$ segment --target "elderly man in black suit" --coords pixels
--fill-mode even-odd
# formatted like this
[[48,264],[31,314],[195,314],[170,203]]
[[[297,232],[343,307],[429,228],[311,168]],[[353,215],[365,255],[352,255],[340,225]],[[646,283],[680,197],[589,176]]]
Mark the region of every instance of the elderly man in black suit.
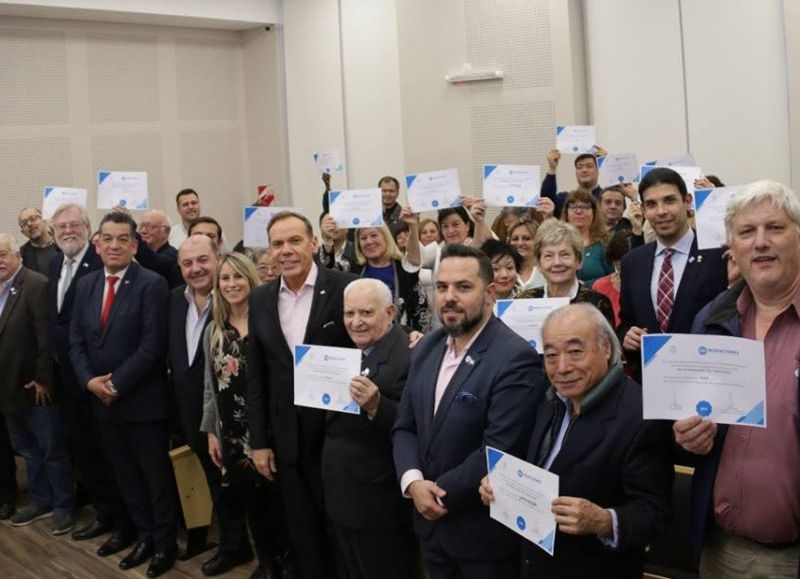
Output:
[[[546,373],[552,385],[537,413],[531,418],[534,425],[527,454],[528,461],[559,476],[559,496],[552,502],[552,511],[558,526],[554,557],[523,539],[522,578],[560,578],[637,579],[642,577],[646,547],[664,527],[670,512],[670,498],[673,470],[669,450],[670,427],[664,422],[643,422],[641,386],[624,376],[620,359],[620,346],[611,326],[600,312],[587,303],[563,306],[549,315],[542,329]],[[494,498],[487,476],[482,482],[480,489],[481,498],[487,506]]]
[[363,352],[362,374],[354,377],[350,386],[351,395],[361,408],[359,416],[329,411],[327,416],[322,461],[322,477],[326,511],[333,523],[335,534],[351,579],[389,578],[410,579],[418,575],[416,548],[411,525],[411,509],[400,493],[394,474],[390,434],[410,365],[409,339],[404,330],[393,322],[396,314],[391,292],[382,281],[364,278],[349,283],[344,292],[344,324],[355,345]]
[[285,503],[290,536],[300,577],[318,578],[335,576],[333,548],[323,505],[321,463],[325,424],[325,411],[294,406],[293,355],[295,345],[302,344],[348,347],[354,346],[342,322],[344,287],[357,277],[350,274],[317,266],[313,258],[319,246],[311,224],[303,215],[287,211],[275,214],[268,226],[270,248],[282,270],[281,277],[254,290],[250,299],[249,318],[248,394],[250,441],[254,462],[259,472],[270,480],[277,478]]
[[173,470],[169,457],[168,401],[166,367],[168,287],[164,278],[140,266],[132,260],[136,250],[135,223],[129,215],[115,211],[101,219],[98,249],[104,268],[88,274],[78,281],[70,333],[70,354],[77,379],[92,395],[93,411],[110,454],[112,467],[122,496],[138,531],[138,541],[134,549],[119,563],[123,570],[141,565],[152,557],[147,573],[148,577],[158,577],[172,567],[177,553],[177,500]]
[[52,404],[52,369],[49,349],[47,295],[47,278],[41,274],[22,266],[20,250],[12,235],[0,234],[0,369],[0,409],[4,414],[11,444],[14,450],[25,459],[28,481],[29,504],[10,518],[11,526],[25,526],[41,518],[52,516],[51,533],[57,535],[71,531],[73,524],[74,496],[72,486],[70,459],[62,433],[62,419],[60,409]]

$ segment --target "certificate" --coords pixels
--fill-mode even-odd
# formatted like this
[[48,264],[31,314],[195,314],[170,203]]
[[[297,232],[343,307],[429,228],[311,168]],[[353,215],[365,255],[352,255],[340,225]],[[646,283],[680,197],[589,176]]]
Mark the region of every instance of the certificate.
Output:
[[383,223],[383,211],[381,189],[377,188],[367,189],[332,191],[328,192],[330,214],[340,229],[372,227],[380,227]]
[[734,187],[719,187],[721,188],[702,189],[696,190],[694,195],[696,208],[695,221],[698,249],[720,248],[727,240],[724,221],[728,203],[738,189]]
[[[695,190],[694,181],[702,176],[702,171],[700,167],[694,166],[680,166],[675,165],[667,167],[678,173],[684,181],[688,193],[693,195]],[[651,170],[657,167],[656,165],[645,165],[641,167],[641,176],[642,178]],[[693,210],[695,207],[694,196],[692,199]]]
[[483,198],[488,206],[500,207],[509,206],[534,207],[538,204],[540,188],[540,166],[508,165],[483,165]]
[[87,201],[87,190],[79,188],[51,186],[45,186],[44,190],[42,210],[42,215],[44,219],[50,219],[57,208],[61,205],[67,203],[73,203],[85,208]]
[[668,167],[677,166],[696,166],[697,164],[692,154],[690,153],[670,156],[651,161],[646,162],[645,165]]
[[310,345],[296,345],[294,353],[294,405],[355,414],[360,414],[360,407],[352,399],[349,392],[349,385],[352,379],[361,373],[362,351],[357,349]]
[[303,213],[293,207],[253,206],[245,206],[243,209],[243,243],[245,247],[252,248],[265,248],[269,247],[269,241],[267,233],[267,226],[274,215],[279,212],[286,211],[291,211],[297,213]]
[[579,154],[592,152],[596,143],[596,139],[595,126],[589,125],[558,125],[556,128],[556,148],[564,154]]
[[344,170],[344,162],[338,150],[336,149],[320,152],[312,154],[315,166],[319,172],[324,173],[340,172]]
[[521,337],[527,341],[529,345],[540,353],[543,352],[541,329],[547,316],[555,309],[569,304],[569,297],[557,298],[506,299],[497,301],[495,307],[496,316]]
[[97,209],[111,209],[116,206],[138,210],[145,210],[149,209],[148,198],[148,191],[147,172],[98,171]]
[[408,201],[412,210],[416,213],[459,206],[461,193],[457,169],[447,169],[438,171],[406,175]]
[[557,524],[554,515],[551,511],[551,503],[559,494],[559,476],[528,463],[502,451],[486,446],[488,475],[495,501],[490,505],[490,517],[496,520],[539,547],[549,554],[553,555]]
[[718,423],[766,427],[766,382],[763,342],[728,336],[677,334],[655,334],[642,336],[643,396],[643,418],[648,419],[683,419],[693,415],[709,418]]
[[638,164],[636,155],[632,153],[619,153],[597,158],[597,163],[599,171],[598,183],[603,188],[624,183],[633,183],[639,180],[640,168]]

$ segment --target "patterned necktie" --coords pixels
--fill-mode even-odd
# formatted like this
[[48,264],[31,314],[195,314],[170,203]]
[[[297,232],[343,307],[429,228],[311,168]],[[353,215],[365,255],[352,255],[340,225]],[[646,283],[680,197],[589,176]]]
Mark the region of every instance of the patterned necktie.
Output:
[[75,261],[71,258],[67,258],[65,261],[63,278],[61,290],[58,297],[58,310],[60,313],[65,296],[72,281],[74,273],[73,272],[73,268]]
[[673,268],[671,258],[674,250],[668,248],[664,250],[664,258],[659,277],[657,292],[657,317],[661,331],[666,333],[671,314],[674,300],[673,290],[674,290]]
[[103,307],[101,318],[101,328],[105,329],[111,308],[115,299],[115,285],[119,277],[117,276],[107,276],[108,288],[108,292],[105,303]]

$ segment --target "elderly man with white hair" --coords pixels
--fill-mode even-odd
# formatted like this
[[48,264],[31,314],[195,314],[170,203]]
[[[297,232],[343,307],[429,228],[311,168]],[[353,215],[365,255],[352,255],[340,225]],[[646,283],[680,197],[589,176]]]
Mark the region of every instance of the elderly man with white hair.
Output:
[[418,577],[415,540],[411,527],[410,505],[402,497],[395,477],[390,434],[410,366],[409,340],[404,330],[393,322],[396,312],[391,292],[383,282],[377,279],[363,278],[351,282],[344,290],[344,325],[351,339],[362,352],[362,373],[351,380],[350,392],[353,399],[361,408],[360,416],[333,412],[327,416],[322,460],[322,478],[326,512],[333,522],[334,532],[351,579],[386,578],[404,579]]
[[165,212],[157,209],[153,209],[144,213],[139,221],[138,228],[142,238],[153,251],[157,253],[169,255],[177,260],[177,249],[169,244],[169,239],[171,228],[170,222]]
[[[530,418],[534,425],[526,460],[559,476],[559,493],[551,507],[558,525],[554,557],[527,541],[522,541],[522,578],[592,577],[613,579],[642,577],[645,548],[665,526],[670,512],[670,494],[672,479],[669,428],[665,423],[645,422],[642,417],[642,393],[639,385],[624,375],[620,357],[620,345],[613,329],[602,313],[590,304],[581,303],[562,307],[548,315],[542,330],[545,370],[551,385],[535,416]],[[486,476],[480,486],[481,499],[488,505],[494,498]]]
[[696,416],[675,422],[673,429],[678,445],[699,457],[693,481],[692,539],[695,556],[700,559],[700,577],[797,577],[800,552],[800,421],[798,410],[800,359],[800,201],[792,191],[777,182],[763,180],[741,188],[728,205],[725,222],[731,256],[744,279],[720,295],[697,315],[692,333],[738,336],[764,342],[766,369],[766,429],[719,425]]

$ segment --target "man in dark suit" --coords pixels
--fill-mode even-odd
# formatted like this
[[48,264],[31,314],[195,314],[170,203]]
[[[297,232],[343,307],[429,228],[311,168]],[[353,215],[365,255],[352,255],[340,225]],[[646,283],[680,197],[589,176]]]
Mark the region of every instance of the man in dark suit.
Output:
[[697,312],[727,287],[727,270],[722,248],[698,250],[696,235],[689,225],[688,212],[691,208],[692,198],[679,174],[670,168],[656,168],[646,174],[639,186],[645,217],[655,230],[656,240],[632,250],[622,259],[621,274],[620,307],[621,322],[618,332],[630,363],[636,364],[641,347],[641,336],[645,333],[688,333]]
[[[587,303],[562,307],[548,316],[542,331],[546,373],[552,385],[536,413],[526,460],[558,475],[560,496],[552,501],[552,511],[558,526],[553,557],[527,540],[523,540],[522,579],[540,578],[587,577],[602,579],[637,579],[642,577],[646,547],[665,526],[670,513],[670,499],[673,468],[668,450],[670,428],[663,422],[643,421],[641,387],[624,375],[620,358],[620,345],[612,327],[600,312]],[[488,478],[482,481],[480,492],[485,505],[494,500]]]
[[410,366],[409,340],[404,330],[393,323],[396,312],[391,292],[382,281],[365,278],[350,283],[344,291],[344,324],[352,340],[363,353],[362,373],[351,380],[350,394],[362,409],[359,416],[330,411],[327,416],[322,462],[322,476],[326,512],[333,522],[335,534],[351,579],[387,578],[412,579],[418,576],[416,548],[411,525],[411,509],[401,495],[394,473],[390,433]]
[[29,504],[10,518],[11,526],[25,526],[41,518],[52,516],[50,532],[56,536],[72,530],[74,501],[70,461],[66,444],[61,434],[61,410],[52,403],[52,371],[49,349],[47,298],[47,277],[23,267],[19,248],[12,236],[0,233],[0,369],[0,409],[4,414],[11,445],[25,461],[28,481]]
[[105,268],[88,274],[78,281],[70,330],[71,358],[77,379],[93,396],[93,410],[108,448],[119,489],[138,531],[138,541],[132,552],[119,563],[122,569],[134,568],[152,558],[148,571],[149,578],[159,576],[171,568],[176,557],[177,505],[174,476],[169,456],[168,402],[165,364],[167,336],[168,287],[164,278],[132,262],[137,246],[134,220],[127,214],[115,212],[106,215],[100,223],[98,249]]
[[546,387],[539,356],[529,345],[492,314],[494,299],[493,271],[489,259],[480,251],[464,245],[450,245],[443,250],[436,280],[436,305],[443,327],[429,334],[416,346],[409,375],[393,431],[394,461],[402,492],[412,499],[415,507],[414,528],[420,539],[423,559],[431,579],[459,577],[490,578],[515,576],[518,569],[518,543],[512,532],[491,521],[475,491],[486,472],[485,446],[491,446],[519,456],[523,454],[533,423],[531,419]]
[[[169,356],[170,376],[183,438],[197,456],[204,470],[220,528],[219,550],[214,557],[203,564],[202,570],[205,575],[212,576],[224,573],[236,566],[250,561],[253,557],[247,534],[243,507],[230,487],[222,487],[220,472],[210,461],[206,434],[199,431],[202,418],[205,358],[201,342],[203,333],[212,316],[212,294],[214,275],[218,261],[218,248],[214,241],[203,235],[191,235],[181,244],[177,261],[186,285],[173,289],[170,296],[169,317]],[[204,550],[208,527],[190,530],[187,557],[198,549]]]
[[270,246],[282,273],[279,279],[255,289],[250,299],[249,318],[248,394],[250,441],[254,462],[259,472],[271,481],[277,476],[285,503],[290,536],[300,576],[310,578],[334,577],[331,539],[328,535],[322,496],[321,461],[325,422],[325,411],[294,406],[293,363],[294,346],[301,344],[353,347],[342,322],[343,290],[350,281],[357,279],[353,275],[317,266],[313,258],[319,246],[311,224],[303,215],[289,212],[275,214],[268,226]]
[[100,556],[107,556],[125,549],[134,539],[133,527],[114,480],[108,455],[92,412],[91,396],[76,378],[69,355],[69,327],[73,312],[77,281],[88,274],[102,268],[102,261],[89,241],[91,228],[86,210],[77,204],[64,204],[57,208],[51,220],[56,241],[62,253],[50,262],[48,300],[50,316],[51,355],[53,359],[55,390],[60,399],[75,465],[96,512],[96,519],[84,527],[73,532],[72,538],[76,540],[91,539],[113,530],[111,538],[97,550]]

